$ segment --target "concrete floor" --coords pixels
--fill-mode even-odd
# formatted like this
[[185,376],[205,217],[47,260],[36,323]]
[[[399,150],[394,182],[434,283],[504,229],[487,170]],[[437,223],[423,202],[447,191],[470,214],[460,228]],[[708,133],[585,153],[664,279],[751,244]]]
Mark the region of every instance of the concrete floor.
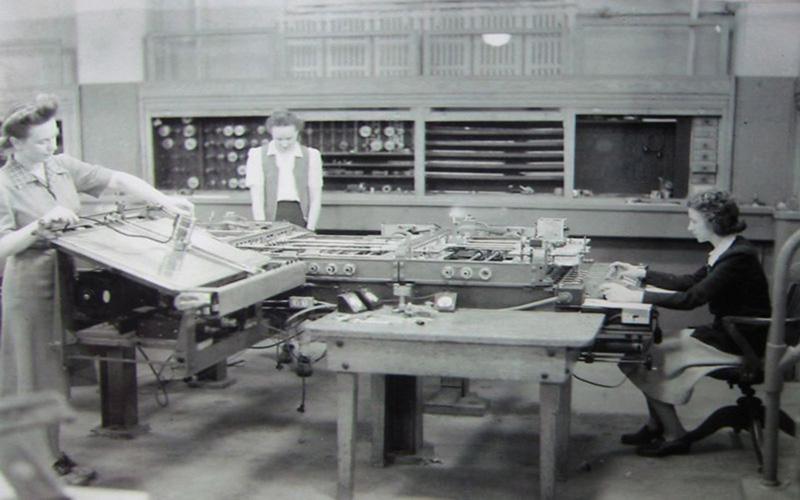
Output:
[[[152,428],[150,433],[128,441],[89,436],[90,429],[99,423],[99,396],[95,387],[75,388],[72,401],[79,414],[77,420],[64,426],[63,447],[76,459],[99,470],[97,486],[148,491],[152,499],[329,499],[336,496],[336,425],[335,376],[319,366],[309,380],[305,414],[297,412],[302,382],[289,369],[276,370],[272,352],[251,350],[235,357],[229,373],[237,382],[227,389],[195,389],[178,380],[168,383],[169,407],[161,408],[155,402],[156,385],[141,368],[140,418]],[[431,459],[415,464],[376,468],[369,466],[368,378],[361,379],[359,439],[357,452],[356,497],[360,499],[414,498],[461,499],[498,499],[535,498],[538,493],[538,387],[532,383],[475,381],[472,388],[491,401],[491,411],[484,417],[425,416],[425,440]],[[746,433],[738,446],[728,431],[722,431],[695,446],[691,455],[652,459],[635,456],[632,448],[619,444],[619,434],[639,428],[644,418],[643,398],[628,381],[613,390],[594,387],[576,380],[573,387],[573,415],[567,483],[559,483],[559,499],[739,499],[741,478],[757,476],[756,463]],[[688,427],[695,425],[711,410],[734,401],[739,392],[709,378],[700,383],[690,404],[679,410]],[[576,374],[609,385],[623,378],[613,365],[581,365]],[[786,479],[794,463],[794,440],[781,436],[782,477]],[[785,392],[789,408],[800,409],[797,386],[791,383]],[[426,390],[433,390],[435,380],[426,381]]]

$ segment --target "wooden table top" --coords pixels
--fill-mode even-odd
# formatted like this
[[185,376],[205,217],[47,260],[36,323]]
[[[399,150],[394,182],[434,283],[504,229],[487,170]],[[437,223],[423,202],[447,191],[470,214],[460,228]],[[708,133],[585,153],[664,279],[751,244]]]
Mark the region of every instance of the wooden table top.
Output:
[[401,312],[393,312],[392,308],[385,307],[378,310],[354,314],[334,313],[306,324],[306,331],[321,338],[338,338],[430,342],[443,342],[544,347],[578,348],[591,345],[602,326],[605,314],[578,312],[527,311],[509,311],[461,308],[454,312],[432,312],[432,317],[418,316],[409,316]]

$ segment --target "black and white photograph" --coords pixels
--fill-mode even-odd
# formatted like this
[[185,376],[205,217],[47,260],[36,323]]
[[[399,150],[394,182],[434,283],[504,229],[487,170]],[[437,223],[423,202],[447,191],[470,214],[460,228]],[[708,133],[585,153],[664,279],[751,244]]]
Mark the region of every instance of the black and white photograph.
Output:
[[520,500],[800,500],[800,98],[800,0],[0,0],[0,500]]

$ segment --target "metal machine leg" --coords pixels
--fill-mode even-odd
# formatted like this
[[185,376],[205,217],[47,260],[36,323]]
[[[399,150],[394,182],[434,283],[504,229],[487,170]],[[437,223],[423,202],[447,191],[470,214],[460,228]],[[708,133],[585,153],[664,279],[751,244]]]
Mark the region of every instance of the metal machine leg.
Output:
[[420,395],[421,385],[416,376],[386,375],[385,380],[385,415],[384,450],[387,455],[398,456],[412,456],[417,454],[422,446],[422,413],[420,409],[421,399]]
[[138,417],[138,398],[137,365],[133,362],[136,358],[135,347],[109,347],[103,349],[103,358],[118,358],[127,362],[100,361],[101,425],[91,431],[98,435],[115,438],[130,439],[139,434],[149,431],[149,426],[139,424]]

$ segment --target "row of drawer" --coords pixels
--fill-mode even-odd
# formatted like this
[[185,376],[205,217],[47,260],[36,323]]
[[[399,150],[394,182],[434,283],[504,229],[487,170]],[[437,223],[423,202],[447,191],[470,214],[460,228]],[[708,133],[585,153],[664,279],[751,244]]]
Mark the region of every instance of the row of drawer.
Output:
[[716,184],[717,161],[718,157],[718,145],[717,141],[719,130],[719,119],[715,117],[700,117],[692,119],[692,127],[690,147],[690,184],[698,185]]

